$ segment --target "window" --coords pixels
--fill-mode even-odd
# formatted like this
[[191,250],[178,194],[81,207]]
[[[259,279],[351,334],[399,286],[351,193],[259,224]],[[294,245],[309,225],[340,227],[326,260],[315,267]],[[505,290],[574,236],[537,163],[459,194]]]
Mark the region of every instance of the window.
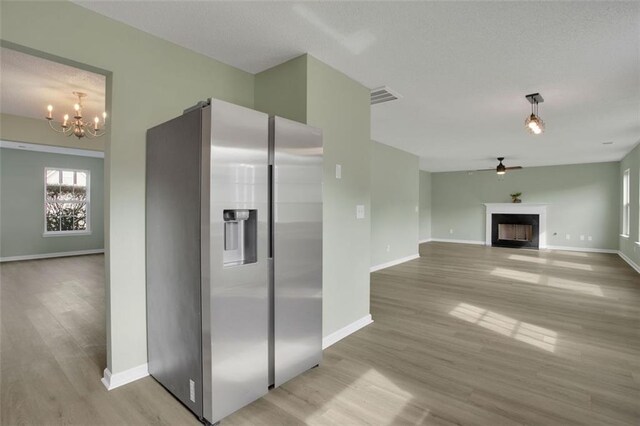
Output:
[[623,178],[623,186],[622,209],[623,213],[622,222],[622,235],[627,237],[629,236],[630,216],[630,170],[628,169],[624,171]]
[[46,168],[45,170],[44,235],[57,235],[86,234],[90,232],[89,222],[90,200],[90,171]]

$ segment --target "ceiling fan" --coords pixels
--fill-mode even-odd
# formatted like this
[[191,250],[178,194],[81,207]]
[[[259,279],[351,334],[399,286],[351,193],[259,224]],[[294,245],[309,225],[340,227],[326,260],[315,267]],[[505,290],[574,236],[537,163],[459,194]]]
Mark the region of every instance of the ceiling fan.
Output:
[[[504,157],[496,157],[499,162],[499,163],[495,169],[496,173],[499,175],[503,175],[505,174],[507,170],[519,170],[523,168],[522,166],[517,166],[507,167],[501,162],[506,158]],[[495,170],[493,169],[484,169],[480,170],[477,171],[484,171]]]

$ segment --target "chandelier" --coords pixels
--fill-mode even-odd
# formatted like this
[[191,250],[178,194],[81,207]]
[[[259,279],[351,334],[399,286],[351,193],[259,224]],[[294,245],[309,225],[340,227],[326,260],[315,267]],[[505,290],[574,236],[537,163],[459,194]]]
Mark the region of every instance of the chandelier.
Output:
[[526,99],[531,103],[531,113],[525,121],[525,126],[528,131],[532,134],[536,135],[540,134],[544,132],[545,126],[543,120],[539,117],[538,110],[538,104],[545,101],[539,93],[532,94],[526,95]]
[[74,114],[71,120],[68,113],[64,115],[62,123],[60,123],[60,130],[53,125],[53,118],[52,116],[53,108],[52,104],[47,106],[48,113],[46,117],[51,128],[55,131],[69,136],[73,135],[80,139],[86,136],[92,138],[101,136],[105,134],[106,112],[102,112],[102,124],[98,116],[94,118],[93,123],[84,121],[82,114],[82,99],[87,96],[86,93],[74,91],[73,94],[79,99],[74,106]]

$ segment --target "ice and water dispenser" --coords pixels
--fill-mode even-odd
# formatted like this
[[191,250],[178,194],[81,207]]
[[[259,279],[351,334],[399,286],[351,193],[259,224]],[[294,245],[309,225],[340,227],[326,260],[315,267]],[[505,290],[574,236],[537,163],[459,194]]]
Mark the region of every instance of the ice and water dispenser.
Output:
[[253,209],[235,209],[233,210],[224,210],[223,214],[224,222],[224,241],[223,262],[225,267],[254,263],[257,261],[257,210]]

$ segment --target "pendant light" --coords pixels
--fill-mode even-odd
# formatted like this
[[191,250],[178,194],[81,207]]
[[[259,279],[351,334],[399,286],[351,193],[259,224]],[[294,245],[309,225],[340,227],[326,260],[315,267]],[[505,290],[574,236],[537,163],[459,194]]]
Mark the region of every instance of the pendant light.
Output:
[[538,104],[545,101],[539,93],[532,94],[526,95],[526,99],[531,103],[531,113],[525,121],[525,128],[532,134],[537,135],[543,133],[545,129],[544,121],[540,117],[538,111]]

